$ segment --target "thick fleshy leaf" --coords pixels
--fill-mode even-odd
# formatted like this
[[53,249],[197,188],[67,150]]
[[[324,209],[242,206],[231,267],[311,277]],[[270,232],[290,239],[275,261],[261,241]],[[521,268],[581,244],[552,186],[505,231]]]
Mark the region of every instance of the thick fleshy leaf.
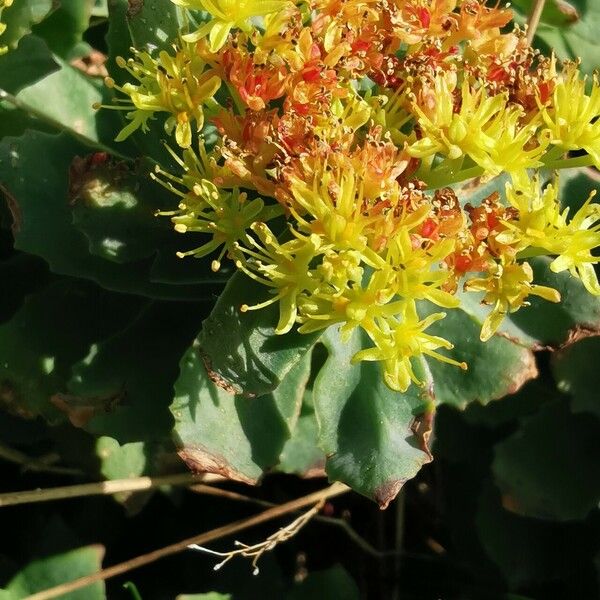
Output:
[[[129,74],[117,66],[115,59],[119,56],[126,58],[131,55],[131,47],[149,52],[155,57],[160,50],[171,51],[173,42],[178,38],[180,27],[184,24],[183,11],[170,1],[158,0],[146,0],[142,2],[130,2],[126,0],[114,0],[109,3],[109,28],[107,39],[109,50],[107,65],[110,74],[119,85],[130,80]],[[168,169],[179,170],[161,140],[167,139],[164,129],[164,118],[159,117],[148,122],[150,130],[146,133],[136,130],[126,142],[136,146],[139,154],[152,158]],[[119,110],[120,126],[114,128],[113,137],[125,126],[126,121],[123,114]],[[170,139],[169,143],[174,145],[174,141]]]
[[82,56],[90,50],[90,46],[83,41],[83,34],[88,28],[92,10],[95,0],[61,0],[57,9],[46,19],[34,28],[34,32],[45,39],[53,52],[65,60],[69,60]]
[[312,390],[307,390],[304,396],[305,400],[301,411],[290,438],[286,442],[281,453],[279,464],[277,470],[286,473],[294,474],[303,477],[320,476],[324,474],[325,460],[325,455],[318,445],[319,430],[312,402]]
[[34,0],[20,1],[16,0],[10,8],[4,10],[2,14],[2,21],[6,25],[6,29],[0,37],[0,46],[7,46],[11,49],[15,49],[21,39],[31,31],[32,26],[42,21],[52,10],[55,6],[52,0]]
[[[276,465],[285,442],[289,435],[289,429],[272,394],[256,398],[232,395],[215,385],[209,378],[199,353],[197,345],[191,347],[181,361],[181,373],[175,385],[175,398],[170,410],[175,420],[174,437],[181,457],[193,471],[217,473],[229,478],[252,484],[257,482],[264,471]],[[289,397],[295,404],[295,394]]]
[[363,335],[356,331],[347,343],[342,342],[335,328],[330,328],[322,339],[330,355],[314,383],[314,405],[320,431],[319,436],[320,446],[327,456],[326,471],[330,479],[344,482],[360,493],[376,500],[383,509],[393,500],[404,483],[415,475],[423,465],[432,459],[427,444],[432,414],[419,419],[414,415],[422,414],[431,401],[414,385],[404,394],[392,391],[385,385],[378,365],[370,362],[351,364],[350,358],[367,343]]
[[[4,600],[20,600],[33,594],[76,579],[95,573],[101,569],[105,549],[101,546],[96,545],[76,549],[65,553],[38,559],[28,565],[12,578],[5,590],[5,595],[1,595],[3,591],[0,589],[0,598]],[[102,600],[106,598],[104,581],[98,581],[82,589],[62,596],[71,600]]]
[[309,350],[295,365],[287,374],[280,385],[272,392],[272,396],[290,431],[294,431],[301,412],[302,404],[311,371],[311,358],[312,352]]
[[151,303],[126,327],[105,341],[89,346],[87,356],[73,367],[73,375],[68,384],[68,393],[73,397],[64,400],[68,403],[88,404],[100,401],[107,407],[104,411],[97,410],[84,425],[87,430],[97,435],[111,436],[121,443],[141,441],[156,442],[169,437],[172,424],[169,408],[173,385],[177,378],[179,362],[199,326],[201,311],[193,304],[181,306],[175,303]]
[[[579,280],[573,277],[568,272],[554,273],[549,268],[551,258],[536,258],[529,261],[533,270],[535,283],[557,289],[561,295],[561,303],[555,304],[533,296],[528,299],[531,305],[522,308],[505,319],[498,331],[516,342],[535,349],[549,345],[556,346],[564,342],[573,330],[582,327],[593,330],[600,328],[600,298],[590,294]],[[476,294],[465,294],[460,298],[463,302],[462,308],[477,322],[482,323],[491,308],[480,305],[480,297]]]
[[[584,564],[589,561],[589,548],[594,546],[598,531],[588,523],[557,523],[525,517],[506,510],[502,505],[506,501],[488,478],[479,483],[480,489],[477,511],[465,525],[478,536],[481,546],[481,553],[488,556],[497,566],[512,590],[518,590],[541,581],[553,586],[558,585],[560,590],[567,593],[556,596],[562,598],[584,598],[586,585],[583,580],[591,569]],[[462,505],[459,510],[465,511]]]
[[[160,201],[171,202],[141,173],[131,177],[125,164],[103,174],[88,167],[98,158],[105,160],[105,155],[89,155],[89,149],[65,135],[55,136],[29,131],[21,138],[5,138],[0,144],[0,179],[9,198],[14,220],[15,247],[44,258],[53,272],[91,279],[110,289],[162,298],[202,298],[210,295],[214,288],[187,284],[185,279],[181,285],[153,282],[151,272],[154,265],[154,248],[174,255],[182,237],[175,233],[167,219],[156,219],[152,212]],[[187,279],[197,282],[215,279],[207,263],[192,260],[184,265],[192,272]],[[45,165],[42,176],[32,177],[41,163]]]
[[245,303],[249,305],[266,300],[269,292],[266,287],[254,282],[239,271],[231,278],[203,327],[198,340],[201,352],[210,377],[217,385],[231,393],[258,396],[271,392],[279,386],[287,374],[310,349],[318,339],[320,334],[301,335],[294,330],[284,335],[275,335],[275,329],[279,316],[279,305],[275,304],[263,309],[241,313],[240,306]]
[[600,435],[600,420],[581,414],[572,414],[568,403],[564,398],[541,407],[538,413],[524,420],[518,430],[496,446],[493,470],[498,485],[508,497],[511,509],[523,515],[559,520],[584,519],[591,510],[597,506],[600,500],[600,480],[598,476],[598,466],[600,462],[600,447],[597,442]]
[[56,132],[65,131],[97,149],[105,151],[118,152],[124,155],[130,154],[130,147],[126,145],[116,145],[113,141],[115,132],[119,130],[120,122],[119,116],[113,111],[105,110],[97,111],[92,108],[96,103],[107,104],[110,97],[109,90],[105,88],[101,80],[89,77],[78,69],[56,58],[61,68],[32,85],[25,88],[16,95],[15,106],[26,113],[31,114],[44,123],[54,128]]
[[122,327],[139,309],[139,305],[135,299],[110,294],[87,282],[74,280],[60,280],[28,297],[23,305],[11,319],[0,325],[0,379],[4,395],[29,415],[42,415],[55,421],[63,417],[51,400],[56,394],[64,392],[74,364],[83,359],[88,353],[90,345]]
[[[479,339],[481,324],[461,309],[447,310],[446,318],[432,325],[428,330],[434,335],[438,335],[452,342],[456,346],[451,350],[442,350],[443,354],[459,362],[466,362],[469,367],[466,371],[434,359],[427,359],[432,381],[432,391],[437,403],[448,403],[464,409],[473,400],[483,404],[516,392],[527,381],[538,376],[533,351],[507,338],[496,335],[484,343]],[[422,304],[422,316],[432,311],[439,311],[436,306]]]
[[600,419],[600,397],[598,393],[600,389],[600,371],[597,365],[597,359],[600,355],[600,339],[597,335],[589,336],[584,331],[575,336],[571,343],[566,346],[552,356],[552,367],[558,389],[572,396],[572,408],[574,412],[592,413]]
[[60,67],[52,57],[44,41],[35,36],[28,35],[21,42],[19,49],[0,56],[0,89],[15,95],[19,90],[36,82]]
[[[156,49],[169,48],[178,37],[181,27],[185,24],[184,12],[169,0],[168,4],[162,0],[145,0],[141,2],[125,2],[128,6],[126,16],[132,43],[137,49]],[[123,0],[119,0],[113,4],[123,4]]]

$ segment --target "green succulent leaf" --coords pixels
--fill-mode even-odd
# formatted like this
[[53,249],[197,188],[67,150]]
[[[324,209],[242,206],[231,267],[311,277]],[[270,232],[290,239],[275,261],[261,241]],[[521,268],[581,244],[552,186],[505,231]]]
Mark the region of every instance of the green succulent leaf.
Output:
[[27,0],[14,2],[10,8],[3,10],[2,17],[2,21],[6,25],[6,29],[0,37],[0,46],[8,46],[9,49],[15,49],[23,37],[31,32],[32,26],[42,21],[52,11],[55,6],[52,0]]
[[[166,283],[154,280],[156,252],[175,255],[181,239],[172,229],[169,221],[155,218],[153,212],[158,203],[173,201],[147,180],[143,172],[132,174],[129,166],[123,164],[96,170],[93,163],[108,160],[104,154],[90,154],[90,149],[66,135],[54,136],[30,130],[20,138],[5,138],[0,144],[0,175],[14,219],[13,228],[16,248],[41,257],[48,262],[53,272],[90,279],[109,289],[161,298],[202,299],[221,286],[220,282],[210,270],[208,263],[191,260],[180,268],[188,270],[185,280]],[[38,171],[39,164],[44,164],[43,174],[37,178],[30,175]],[[216,288],[205,285],[210,281],[215,281]]]
[[[466,362],[469,368],[465,371],[434,359],[426,359],[432,380],[432,391],[437,403],[448,403],[464,409],[473,401],[484,404],[516,392],[525,382],[537,376],[535,358],[531,350],[506,337],[496,335],[486,342],[482,342],[479,338],[481,323],[461,309],[448,310],[446,318],[432,325],[428,331],[452,342],[455,347],[442,353],[459,362]],[[438,311],[437,307],[422,304],[423,314],[433,311]]]
[[[0,599],[5,600],[20,600],[36,593],[73,580],[98,572],[101,568],[104,551],[103,546],[95,545],[80,548],[45,558],[38,559],[28,565],[13,577],[4,590],[0,590]],[[82,589],[62,596],[71,600],[102,600],[106,598],[104,581],[98,581]]]
[[65,391],[66,383],[71,376],[73,365],[87,356],[90,345],[124,326],[131,317],[139,310],[137,300],[111,294],[88,282],[65,279],[54,282],[28,297],[22,306],[11,319],[0,325],[0,379],[4,395],[29,416],[41,415],[53,421],[60,420],[64,417],[51,401],[58,394]]
[[293,474],[303,477],[319,476],[324,473],[325,455],[318,445],[319,429],[312,401],[312,390],[305,390],[304,399],[299,417],[290,437],[286,442],[281,453],[277,470],[286,473]]
[[335,328],[330,328],[321,339],[329,352],[329,357],[315,380],[313,394],[316,417],[319,424],[319,444],[326,456],[326,471],[330,479],[344,482],[360,493],[376,500],[383,509],[393,500],[404,483],[415,475],[423,465],[432,459],[427,446],[428,429],[426,417],[420,421],[416,416],[424,412],[430,401],[419,387],[413,386],[404,394],[392,391],[385,385],[378,365],[370,362],[351,364],[351,357],[367,343],[363,334],[355,331],[348,342],[342,341]]
[[84,55],[90,51],[90,46],[83,41],[83,34],[88,28],[95,0],[61,0],[57,9],[46,19],[34,28],[34,32],[45,39],[53,52],[65,60],[71,60]]
[[489,479],[484,478],[482,482],[477,482],[480,488],[477,500],[477,508],[468,525],[475,530],[481,545],[480,553],[487,556],[495,563],[508,584],[510,590],[518,590],[531,586],[538,582],[561,582],[561,589],[566,590],[565,597],[586,597],[579,580],[583,571],[583,566],[589,559],[588,543],[594,545],[594,530],[584,524],[578,523],[562,524],[522,516],[505,509],[502,496]]
[[600,388],[600,374],[594,358],[600,356],[600,339],[597,335],[589,336],[588,332],[582,331],[573,341],[552,356],[552,368],[558,389],[572,396],[572,408],[574,412],[591,413],[600,419],[600,398],[597,393]]
[[[193,471],[217,473],[229,478],[252,484],[256,483],[265,471],[277,465],[283,446],[289,435],[289,427],[284,415],[289,415],[290,407],[285,407],[283,413],[279,410],[283,397],[277,402],[272,393],[258,398],[250,398],[229,393],[215,385],[209,378],[198,347],[194,345],[190,348],[181,361],[179,378],[175,385],[175,398],[171,407],[171,411],[175,420],[174,437],[180,456]],[[291,407],[296,405],[295,393],[286,395]],[[289,372],[293,381],[296,373]],[[284,380],[281,385],[288,389]]]
[[53,58],[43,40],[35,36],[27,35],[22,41],[19,49],[0,56],[0,89],[11,94],[15,94],[23,88],[33,84],[58,69],[59,65]]
[[109,338],[89,346],[87,355],[72,368],[72,376],[68,383],[68,395],[66,404],[105,407],[92,413],[84,425],[87,430],[97,435],[111,436],[121,444],[140,441],[158,442],[169,437],[172,424],[169,408],[173,385],[177,378],[179,362],[199,325],[202,312],[192,303],[183,310],[179,304],[155,302],[148,305],[126,326]]
[[229,281],[211,313],[204,323],[198,341],[210,378],[219,386],[233,393],[249,396],[259,396],[273,391],[281,384],[285,377],[318,340],[319,334],[301,335],[294,330],[284,335],[275,335],[279,312],[278,304],[259,310],[242,313],[239,306],[244,303],[249,305],[263,301],[268,293],[266,288],[238,272]]
[[519,430],[495,446],[495,456],[492,468],[497,482],[502,491],[510,497],[510,504],[514,511],[524,515],[561,521],[585,518],[591,510],[597,506],[600,500],[600,481],[595,475],[600,459],[600,448],[597,443],[600,432],[600,421],[582,414],[572,414],[568,402],[563,398],[545,405],[534,416],[524,419]]

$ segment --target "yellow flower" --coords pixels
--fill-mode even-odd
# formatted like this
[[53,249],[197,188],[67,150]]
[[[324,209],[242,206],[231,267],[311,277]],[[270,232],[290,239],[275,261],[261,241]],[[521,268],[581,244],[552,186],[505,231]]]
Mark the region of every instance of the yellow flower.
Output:
[[506,110],[507,97],[504,93],[489,97],[484,87],[473,91],[468,80],[464,81],[461,90],[461,102],[458,111],[454,110],[454,95],[453,74],[447,75],[440,74],[435,78],[432,98],[433,108],[421,106],[415,101],[412,105],[424,137],[409,145],[408,152],[414,157],[425,158],[439,153],[451,159],[457,159],[467,155],[484,168],[490,168],[489,148],[494,146],[494,139],[485,131],[495,116]]
[[544,106],[538,98],[539,107],[544,121],[551,135],[552,143],[560,146],[566,150],[574,150],[583,149],[591,156],[596,167],[600,168],[600,86],[597,76],[592,78],[590,95],[586,94],[587,77],[581,79],[577,64],[571,63],[566,68],[554,89],[551,100]]
[[212,16],[211,20],[200,27],[197,31],[183,36],[186,41],[195,42],[209,35],[209,47],[212,52],[217,52],[225,43],[232,28],[238,28],[250,34],[253,29],[250,20],[255,17],[266,16],[280,11],[290,4],[288,0],[170,0],[175,4],[188,9],[206,11]]
[[118,99],[119,105],[105,107],[128,111],[126,115],[131,122],[117,136],[116,141],[122,141],[140,127],[143,131],[148,131],[148,121],[158,112],[171,113],[165,123],[165,130],[170,134],[174,128],[177,144],[182,147],[189,147],[192,142],[192,123],[195,122],[195,129],[200,132],[204,123],[203,105],[212,101],[221,84],[221,79],[211,70],[206,70],[206,65],[196,51],[195,45],[183,43],[180,47],[174,46],[174,57],[165,51],[160,52],[157,59],[152,58],[149,53],[132,49],[135,56],[126,61],[122,57],[117,57],[117,64],[128,71],[138,83],[126,83],[122,86],[117,86],[112,78],[106,78],[106,84],[117,89],[129,98]]
[[359,251],[363,254],[363,260],[374,267],[382,264],[382,261],[372,249],[367,248],[369,226],[374,220],[363,213],[363,184],[351,169],[346,170],[336,169],[330,170],[325,166],[316,172],[311,186],[299,179],[292,178],[290,189],[293,200],[290,204],[289,209],[303,231],[322,235],[327,242],[335,244],[337,249],[347,249]]
[[231,192],[221,192],[211,181],[203,180],[195,184],[193,192],[185,196],[179,205],[178,210],[170,213],[164,212],[158,214],[165,216],[171,216],[176,231],[180,233],[190,232],[212,234],[212,240],[190,251],[177,253],[178,257],[193,256],[200,258],[206,256],[223,246],[218,258],[212,262],[212,269],[217,272],[220,268],[221,260],[226,252],[233,253],[236,243],[247,238],[247,231],[258,218],[265,207],[262,199],[258,198],[249,201],[246,193],[241,193],[236,188]]
[[512,107],[497,114],[494,120],[485,130],[486,139],[485,146],[487,156],[483,155],[477,162],[491,175],[498,175],[504,172],[513,173],[542,166],[541,156],[545,153],[550,142],[550,137],[544,132],[537,136],[537,125],[527,125],[521,126],[520,122],[524,114],[520,107]]
[[382,361],[384,370],[384,380],[390,388],[398,391],[405,392],[413,381],[417,386],[422,384],[414,372],[412,361],[424,355],[466,369],[467,365],[454,360],[436,351],[440,348],[452,349],[453,345],[443,338],[425,333],[426,329],[435,322],[444,318],[446,313],[437,313],[429,315],[423,320],[419,319],[414,302],[406,301],[402,305],[398,318],[392,318],[385,320],[380,320],[378,328],[367,332],[376,346],[358,352],[352,359],[353,364],[360,361]]
[[[338,265],[346,267],[345,281],[340,281],[336,273],[318,270],[316,271],[322,278],[319,284],[311,294],[305,294],[301,299],[298,321],[302,324],[298,332],[307,333],[320,330],[337,323],[344,323],[340,329],[343,339],[348,339],[355,328],[359,326],[366,331],[376,331],[377,321],[397,314],[401,309],[403,302],[395,299],[395,289],[392,274],[389,268],[371,272],[366,286],[361,285],[363,269],[356,272],[356,265],[352,263],[354,257],[346,251],[340,253]],[[331,254],[336,255],[334,251],[327,257],[331,260]],[[357,252],[356,259],[360,260],[360,256]]]
[[[13,0],[0,0],[0,19],[2,14],[3,9],[10,7],[13,3]],[[8,51],[8,47],[0,45],[0,56],[4,54]],[[0,35],[2,35],[6,29],[6,24],[0,22]]]
[[529,263],[503,263],[491,263],[489,270],[490,275],[485,278],[477,278],[467,281],[464,287],[466,291],[481,291],[485,293],[482,303],[495,305],[483,323],[480,335],[482,341],[488,341],[499,327],[506,314],[515,312],[524,305],[527,305],[526,299],[531,295],[538,296],[552,302],[560,302],[560,293],[552,288],[532,284],[533,278],[533,273]]
[[592,255],[591,251],[600,246],[600,205],[596,203],[590,203],[595,193],[592,193],[584,204],[567,224],[566,220],[568,209],[561,214],[564,224],[559,230],[553,250],[553,254],[558,254],[557,258],[550,264],[551,270],[558,273],[568,269],[572,275],[579,277],[588,291],[595,295],[600,295],[600,286],[593,265],[599,262],[600,258]]
[[307,236],[296,235],[292,240],[280,243],[266,224],[262,222],[256,222],[250,227],[259,240],[249,236],[246,241],[247,246],[235,244],[239,256],[235,265],[248,276],[272,289],[274,295],[266,301],[250,306],[244,303],[241,307],[242,312],[260,309],[279,301],[280,317],[275,332],[280,335],[290,331],[296,321],[298,310],[298,297],[306,291],[314,291],[319,282],[311,266],[316,256],[323,251],[322,239],[314,234]]
[[555,272],[560,272],[568,269],[573,276],[579,277],[589,292],[600,296],[600,287],[593,267],[600,259],[592,254],[592,250],[600,246],[600,205],[592,202],[595,192],[591,193],[588,199],[569,221],[569,208],[562,210],[557,195],[557,187],[549,184],[541,193],[538,179],[530,180],[525,176],[519,178],[514,185],[507,185],[507,197],[512,206],[518,210],[519,214],[517,219],[506,222],[507,231],[500,234],[497,239],[502,243],[515,244],[519,252],[526,253],[529,247],[545,250],[549,254],[557,257],[549,266]]
[[455,297],[439,288],[449,279],[450,273],[438,265],[453,252],[455,245],[455,239],[445,239],[433,244],[431,248],[414,247],[408,228],[404,227],[392,240],[387,250],[386,261],[393,269],[393,280],[396,285],[396,293],[404,298],[416,300],[428,300],[440,306],[448,308],[457,308],[461,302]]

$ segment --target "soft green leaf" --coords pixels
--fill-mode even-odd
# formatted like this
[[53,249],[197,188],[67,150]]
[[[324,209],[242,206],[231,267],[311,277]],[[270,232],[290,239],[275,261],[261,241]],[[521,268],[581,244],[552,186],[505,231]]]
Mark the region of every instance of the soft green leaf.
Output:
[[98,149],[109,150],[115,148],[122,153],[127,153],[128,146],[124,145],[117,146],[113,141],[114,136],[120,125],[119,117],[111,110],[96,111],[92,107],[97,103],[109,103],[109,92],[100,80],[90,78],[78,69],[57,59],[61,68],[32,85],[22,90],[16,97],[16,107],[29,113],[53,127],[59,132],[66,131]]
[[595,532],[588,524],[560,524],[524,517],[505,510],[502,505],[503,499],[489,480],[484,480],[479,498],[477,511],[469,526],[478,534],[483,552],[496,563],[507,582],[510,589],[519,590],[538,582],[545,582],[553,587],[560,582],[559,589],[568,592],[562,598],[583,598],[587,596],[580,594],[585,585],[580,584],[585,564],[589,559],[589,544],[596,545],[593,541]]
[[311,348],[295,365],[287,374],[280,385],[271,393],[279,411],[285,420],[291,433],[294,429],[299,417],[305,392],[311,369]]
[[[144,441],[155,443],[169,437],[172,424],[169,408],[173,384],[177,378],[179,362],[199,326],[201,311],[193,304],[181,306],[175,303],[151,303],[128,326],[104,341],[88,346],[88,355],[73,367],[73,375],[68,384],[68,392],[82,403],[100,399],[107,403],[107,410],[95,412],[85,425],[86,429],[97,435],[111,436],[121,443]],[[147,455],[151,454],[148,446]]]
[[134,442],[121,445],[114,439],[106,436],[102,436],[97,440],[96,451],[98,456],[102,462],[101,474],[108,479],[121,479],[138,477],[144,474],[146,465],[146,459],[144,451],[145,445],[143,442]]
[[[319,431],[314,409],[308,402],[304,402],[297,422],[290,438],[286,442],[281,453],[280,460],[277,470],[286,473],[295,474],[306,478],[324,473],[325,455],[318,445],[318,439]],[[305,392],[305,398],[312,400],[312,390]]]
[[[454,349],[441,351],[445,355],[460,362],[466,362],[469,368],[465,371],[432,358],[427,360],[433,383],[432,391],[437,403],[448,403],[463,408],[474,401],[484,404],[516,392],[526,381],[537,376],[537,369],[532,351],[504,337],[495,335],[487,342],[481,342],[479,337],[481,324],[461,309],[447,310],[447,317],[432,325],[428,330],[431,334],[440,336],[455,344]],[[421,304],[422,316],[432,311],[439,311],[436,306]]]

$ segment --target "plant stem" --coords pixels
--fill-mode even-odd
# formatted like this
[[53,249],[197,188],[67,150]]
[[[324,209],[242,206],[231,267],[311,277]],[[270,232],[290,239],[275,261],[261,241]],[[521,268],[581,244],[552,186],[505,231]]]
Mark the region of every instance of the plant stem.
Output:
[[430,189],[436,189],[452,185],[470,179],[480,176],[484,173],[484,169],[478,165],[456,172],[451,172],[436,174],[435,171],[430,173],[431,177],[423,177],[423,180]]
[[340,483],[335,483],[327,488],[275,507],[248,518],[231,523],[192,537],[118,564],[93,574],[48,589],[29,596],[29,600],[49,600],[86,587],[93,584],[128,572],[156,561],[162,558],[187,550],[190,545],[202,545],[280,517],[296,510],[345,493],[351,489]]
[[594,162],[593,158],[589,155],[586,155],[570,158],[556,160],[544,163],[545,168],[556,170],[561,169],[592,166]]
[[540,21],[541,16],[545,5],[545,0],[535,0],[533,8],[528,21],[527,37],[527,41],[531,44],[532,41]]

